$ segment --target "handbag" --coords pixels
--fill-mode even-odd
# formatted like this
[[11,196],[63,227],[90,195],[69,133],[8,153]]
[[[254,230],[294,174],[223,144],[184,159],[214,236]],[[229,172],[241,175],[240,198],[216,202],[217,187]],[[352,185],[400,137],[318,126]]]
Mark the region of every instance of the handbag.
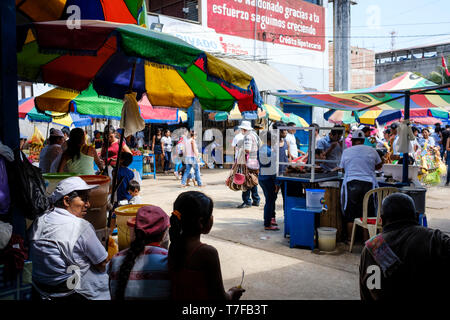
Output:
[[26,218],[33,220],[40,215],[51,208],[52,206],[49,196],[46,190],[45,182],[42,175],[41,170],[37,167],[31,164],[25,155],[21,150],[17,149],[14,152],[14,161],[10,163],[7,163],[8,179],[10,183],[11,199],[13,203],[22,209]]
[[240,185],[244,184],[244,183],[246,179],[245,175],[243,174],[244,168],[242,168],[242,165],[236,165],[238,166],[237,170],[234,174],[233,179],[233,183]]

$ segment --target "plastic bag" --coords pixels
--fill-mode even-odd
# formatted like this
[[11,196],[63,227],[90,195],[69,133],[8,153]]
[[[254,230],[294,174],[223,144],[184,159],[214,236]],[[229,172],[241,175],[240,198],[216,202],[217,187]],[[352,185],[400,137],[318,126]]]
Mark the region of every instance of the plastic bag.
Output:
[[119,250],[117,243],[114,240],[112,236],[109,236],[108,243],[108,260],[109,260],[120,251]]
[[43,144],[45,140],[42,134],[37,127],[34,127],[34,132],[31,139],[30,138],[30,143],[34,144],[43,145]]
[[5,160],[0,155],[0,214],[5,214],[8,212],[10,204],[10,193],[8,181],[8,177],[6,169]]

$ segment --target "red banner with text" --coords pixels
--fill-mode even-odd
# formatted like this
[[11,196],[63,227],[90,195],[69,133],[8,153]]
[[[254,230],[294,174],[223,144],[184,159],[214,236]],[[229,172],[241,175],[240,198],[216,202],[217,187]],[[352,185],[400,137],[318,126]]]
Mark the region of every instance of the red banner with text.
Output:
[[325,10],[323,7],[299,0],[284,0],[276,1],[254,0],[208,0],[207,10],[208,14],[208,27],[215,29],[217,33],[270,42],[312,50],[321,51],[325,51]]

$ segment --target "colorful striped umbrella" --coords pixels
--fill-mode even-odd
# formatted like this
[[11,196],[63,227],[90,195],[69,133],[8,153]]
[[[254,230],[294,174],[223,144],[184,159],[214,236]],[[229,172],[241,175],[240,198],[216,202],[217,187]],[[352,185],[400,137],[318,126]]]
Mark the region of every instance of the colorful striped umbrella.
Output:
[[74,9],[79,10],[79,19],[86,20],[101,20],[141,25],[146,24],[146,6],[144,0],[22,0],[16,2],[16,11],[26,17],[31,21],[36,22],[40,21],[63,20],[68,20],[75,11],[72,6],[78,6]]
[[242,112],[256,110],[261,98],[253,78],[243,72],[173,36],[133,25],[100,21],[91,21],[81,20],[81,29],[68,29],[64,21],[41,22],[23,25],[17,27],[18,51],[18,76],[22,80],[47,83],[80,91],[86,90],[91,82],[98,95],[122,99],[132,83],[132,91],[137,92],[138,101],[146,92],[152,105],[185,108],[190,107],[196,97],[205,110],[230,111],[237,101]]
[[[293,92],[283,93],[281,92],[273,94],[292,101],[305,105],[329,108],[338,110],[355,111],[361,111],[369,109],[376,110],[400,110],[404,108],[405,90],[411,91],[410,110],[424,108],[444,108],[448,109],[450,105],[450,89],[447,87],[438,88],[437,84],[416,75],[410,72],[406,72],[401,76],[382,84],[369,88],[340,92],[332,92],[328,93],[318,92],[309,92],[301,93]],[[425,92],[421,92],[424,88],[428,90]]]
[[267,116],[269,120],[276,121],[281,121],[282,118],[286,116],[282,110],[275,106],[273,106],[268,104],[264,104],[263,103],[262,108],[266,113]]
[[81,115],[71,112],[72,113],[67,113],[49,112],[44,114],[40,112],[35,108],[34,100],[33,96],[19,101],[19,118],[23,119],[27,118],[29,121],[36,122],[41,122],[52,123],[68,127],[81,127],[88,126],[92,124],[92,120],[90,117]]
[[284,117],[282,117],[281,121],[285,122],[286,124],[290,122],[294,122],[297,127],[309,127],[309,124],[301,117],[293,113],[286,113]]
[[[117,99],[102,97],[96,93],[91,85],[88,89],[78,94],[78,93],[61,88],[55,88],[35,98],[34,101],[38,110],[43,111],[55,110],[64,111],[69,110],[78,114],[87,115],[93,118],[111,119],[120,120],[123,102]],[[179,110],[177,108],[159,107],[153,107],[149,101],[145,93],[138,103],[141,115],[146,123],[167,123],[169,124],[178,123],[178,114]]]
[[216,112],[206,111],[209,113],[208,116],[209,120],[220,122],[221,121],[232,120],[230,121],[237,120],[255,120],[259,118],[264,118],[266,115],[265,111],[259,108],[257,112],[255,111],[248,111],[240,112],[240,111],[237,105],[235,105],[235,106],[229,113],[227,112]]

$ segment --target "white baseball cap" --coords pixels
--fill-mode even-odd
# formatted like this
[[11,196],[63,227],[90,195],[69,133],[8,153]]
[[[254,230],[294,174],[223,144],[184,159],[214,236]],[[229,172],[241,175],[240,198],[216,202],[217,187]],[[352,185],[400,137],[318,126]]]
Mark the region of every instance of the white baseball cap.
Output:
[[54,203],[59,200],[66,195],[69,194],[74,191],[90,190],[96,188],[100,185],[90,185],[85,182],[82,178],[78,177],[71,177],[65,179],[61,181],[57,184],[56,188],[52,194],[51,197],[52,202]]
[[365,135],[363,131],[359,129],[357,129],[352,132],[352,139],[365,139]]
[[252,125],[251,127],[251,123],[250,121],[246,121],[244,120],[239,127],[240,129],[249,130],[253,130]]

